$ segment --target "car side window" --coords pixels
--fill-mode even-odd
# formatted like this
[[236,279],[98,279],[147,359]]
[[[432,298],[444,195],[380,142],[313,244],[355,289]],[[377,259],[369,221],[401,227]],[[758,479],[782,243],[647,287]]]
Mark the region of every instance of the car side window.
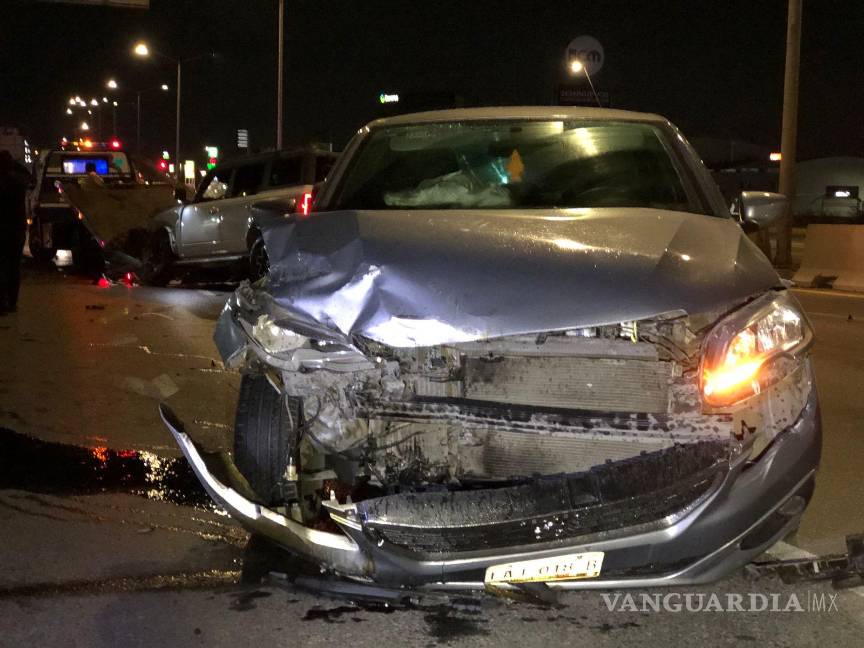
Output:
[[303,184],[302,179],[302,156],[292,156],[277,158],[272,162],[269,183],[269,187],[276,188],[275,187],[290,186]]
[[231,192],[231,197],[236,197],[249,196],[257,194],[261,187],[264,164],[262,163],[241,166],[236,169],[235,175]]
[[203,180],[198,193],[197,201],[206,201],[219,200],[225,198],[228,190],[230,175],[230,170],[224,169],[222,170],[212,170]]

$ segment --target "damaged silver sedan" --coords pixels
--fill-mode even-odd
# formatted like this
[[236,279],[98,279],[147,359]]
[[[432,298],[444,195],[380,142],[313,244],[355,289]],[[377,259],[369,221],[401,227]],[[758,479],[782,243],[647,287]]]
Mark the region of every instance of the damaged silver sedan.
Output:
[[[675,127],[657,115],[578,108],[495,108],[422,113],[376,121],[357,133],[306,215],[277,202],[256,205],[271,264],[267,278],[240,287],[225,306],[214,336],[226,365],[244,370],[236,420],[233,461],[220,469],[208,464],[175,415],[163,406],[163,417],[211,496],[247,528],[341,576],[394,586],[513,588],[532,581],[564,588],[597,588],[707,582],[741,566],[795,529],[811,496],[820,453],[820,418],[810,360],[811,328],[799,305],[729,211],[703,165]],[[744,196],[742,212],[751,223],[780,196]]]

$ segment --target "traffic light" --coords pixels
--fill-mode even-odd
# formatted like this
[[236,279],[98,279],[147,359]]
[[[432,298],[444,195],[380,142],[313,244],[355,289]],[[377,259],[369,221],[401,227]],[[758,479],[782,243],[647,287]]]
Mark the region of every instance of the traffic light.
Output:
[[208,156],[208,161],[206,167],[208,171],[214,168],[218,162],[218,156],[219,154],[218,147],[214,146],[205,146],[204,149]]

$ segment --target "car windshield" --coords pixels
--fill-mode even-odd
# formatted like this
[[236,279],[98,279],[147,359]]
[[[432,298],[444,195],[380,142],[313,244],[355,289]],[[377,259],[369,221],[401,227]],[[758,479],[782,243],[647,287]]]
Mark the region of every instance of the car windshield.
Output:
[[601,121],[480,121],[420,124],[374,129],[349,167],[335,200],[336,209],[426,209],[642,207],[702,212],[697,200],[687,193],[660,128],[645,123]]

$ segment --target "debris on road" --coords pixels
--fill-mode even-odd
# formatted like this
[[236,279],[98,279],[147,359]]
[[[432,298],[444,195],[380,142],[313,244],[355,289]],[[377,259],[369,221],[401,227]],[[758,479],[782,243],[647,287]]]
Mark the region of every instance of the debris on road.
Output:
[[847,553],[841,554],[753,563],[745,567],[745,574],[753,580],[769,575],[777,575],[786,584],[809,581],[821,581],[830,580],[834,589],[847,589],[864,585],[864,534],[854,534],[846,537]]

